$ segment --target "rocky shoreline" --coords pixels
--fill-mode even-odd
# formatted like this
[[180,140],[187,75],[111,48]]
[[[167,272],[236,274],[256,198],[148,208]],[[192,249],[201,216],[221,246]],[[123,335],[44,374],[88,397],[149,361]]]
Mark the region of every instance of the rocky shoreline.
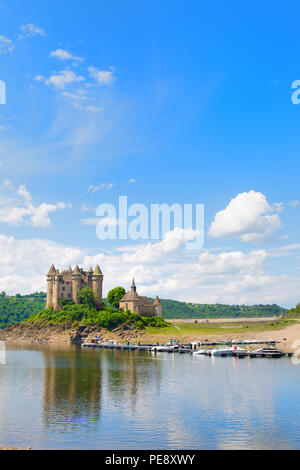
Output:
[[3,330],[0,330],[0,340],[4,341],[8,343],[19,342],[34,344],[43,344],[60,343],[80,345],[84,342],[93,339],[97,336],[104,341],[111,339],[118,339],[122,342],[131,341],[144,334],[142,331],[138,332],[133,330],[127,325],[122,325],[111,332],[108,331],[95,326],[82,325],[74,329],[71,325],[65,324],[59,324],[29,323],[22,323],[7,328]]

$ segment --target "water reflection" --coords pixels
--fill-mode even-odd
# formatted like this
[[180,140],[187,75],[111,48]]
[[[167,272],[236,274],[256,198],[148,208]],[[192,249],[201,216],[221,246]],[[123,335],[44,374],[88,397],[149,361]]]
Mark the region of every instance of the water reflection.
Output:
[[65,425],[68,423],[72,426],[76,426],[81,419],[87,419],[92,416],[94,420],[100,419],[101,409],[101,401],[102,379],[101,356],[90,354],[82,354],[81,348],[74,347],[72,350],[62,351],[54,351],[50,349],[43,351],[44,367],[43,418],[45,425],[51,426],[56,423]]
[[129,449],[139,448],[160,449],[203,449],[300,448],[300,408],[298,402],[300,391],[300,368],[287,359],[278,360],[194,357],[163,354],[152,355],[144,352],[88,350],[77,348],[29,347],[10,348],[7,355],[8,365],[0,369],[0,445],[16,445],[20,447],[46,448]]
[[148,354],[132,352],[83,350],[75,347],[72,349],[59,351],[48,349],[42,352],[44,363],[43,419],[45,426],[51,427],[55,424],[64,428],[78,426],[82,420],[89,420],[94,426],[101,417],[102,393],[110,407],[119,406],[122,401],[134,413],[145,395],[145,389],[154,387],[159,394],[161,378],[161,361],[152,359]]

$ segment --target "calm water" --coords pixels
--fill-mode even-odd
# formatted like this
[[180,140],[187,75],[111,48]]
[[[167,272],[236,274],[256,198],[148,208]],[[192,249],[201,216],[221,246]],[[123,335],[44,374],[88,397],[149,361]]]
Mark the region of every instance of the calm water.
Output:
[[289,448],[300,449],[300,366],[294,365],[290,359],[244,359],[195,357],[163,354],[155,356],[142,352],[83,350],[79,348],[61,349],[44,348],[19,349],[14,347],[7,352],[7,366],[0,366],[0,446],[15,445],[22,448],[31,446],[35,449],[70,449],[74,448],[95,449],[162,449],[253,449]]

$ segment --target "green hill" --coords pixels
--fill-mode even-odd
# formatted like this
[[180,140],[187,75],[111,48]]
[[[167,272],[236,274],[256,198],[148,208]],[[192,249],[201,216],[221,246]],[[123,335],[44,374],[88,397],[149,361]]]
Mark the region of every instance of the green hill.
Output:
[[[204,304],[194,304],[171,300],[161,300],[165,319],[181,319],[193,318],[198,319],[205,318],[260,317],[277,316],[287,314],[287,310],[276,305],[263,305],[245,306],[216,304],[212,305]],[[0,329],[2,329],[27,319],[32,316],[37,314],[45,309],[45,300],[46,294],[42,292],[23,296],[18,295],[12,297],[6,296],[5,292],[0,293]]]
[[42,292],[28,295],[22,296],[18,294],[12,297],[6,296],[5,292],[0,293],[0,329],[2,329],[27,319],[32,316],[36,314],[45,308],[45,303],[46,294]]
[[206,318],[222,318],[269,317],[284,315],[289,311],[276,305],[256,305],[252,306],[236,305],[208,304],[194,304],[170,300],[161,299],[161,303],[163,307],[163,314],[166,319],[181,319],[193,318],[197,319]]

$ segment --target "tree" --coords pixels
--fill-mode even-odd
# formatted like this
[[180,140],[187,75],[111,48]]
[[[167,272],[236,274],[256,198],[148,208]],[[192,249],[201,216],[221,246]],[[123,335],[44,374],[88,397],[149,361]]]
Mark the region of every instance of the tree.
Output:
[[80,303],[86,305],[90,308],[95,308],[98,300],[93,290],[90,287],[86,287],[82,289],[79,295],[79,297]]
[[119,308],[120,301],[125,294],[126,292],[124,288],[122,287],[117,287],[108,292],[107,299],[109,303],[109,304],[116,308]]

